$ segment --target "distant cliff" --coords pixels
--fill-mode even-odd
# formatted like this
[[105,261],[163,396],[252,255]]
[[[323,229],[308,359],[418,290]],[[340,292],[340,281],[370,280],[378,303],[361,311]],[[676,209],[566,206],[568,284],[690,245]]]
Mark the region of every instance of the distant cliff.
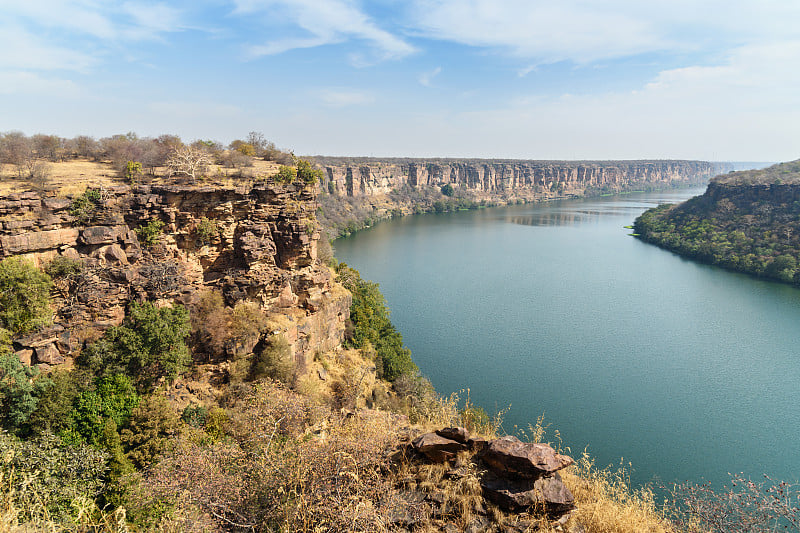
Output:
[[634,227],[640,238],[688,257],[738,271],[800,285],[800,160],[781,164],[760,170],[734,172],[714,178],[709,185],[705,194],[678,205],[666,205],[647,211],[636,220]]
[[582,194],[588,189],[612,192],[643,185],[660,186],[699,183],[726,169],[724,165],[710,162],[669,160],[655,161],[553,161],[457,159],[368,159],[317,157],[316,161],[325,171],[322,189],[332,189],[345,196],[367,196],[384,193],[405,186],[442,186],[446,184],[482,193],[528,192],[546,195],[565,194]]

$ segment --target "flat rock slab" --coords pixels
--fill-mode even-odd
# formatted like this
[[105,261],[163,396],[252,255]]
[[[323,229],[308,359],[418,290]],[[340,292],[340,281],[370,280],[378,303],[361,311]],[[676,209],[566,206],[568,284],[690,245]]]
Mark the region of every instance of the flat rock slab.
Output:
[[435,431],[439,436],[465,444],[467,443],[470,437],[469,433],[467,429],[462,427],[448,427],[450,428],[445,428]]
[[431,432],[420,436],[412,442],[414,448],[425,455],[431,460],[435,462],[443,462],[455,456],[458,452],[467,450],[467,446],[453,440],[442,437],[435,432]]
[[507,511],[516,512],[532,508],[553,515],[560,515],[575,508],[573,495],[563,483],[558,474],[536,479],[509,479],[501,477],[489,470],[480,481],[485,497]]
[[552,447],[546,444],[534,443],[525,443],[512,436],[506,436],[490,442],[488,448],[482,458],[490,467],[500,474],[510,477],[533,479],[553,473],[572,464],[572,458],[556,453]]

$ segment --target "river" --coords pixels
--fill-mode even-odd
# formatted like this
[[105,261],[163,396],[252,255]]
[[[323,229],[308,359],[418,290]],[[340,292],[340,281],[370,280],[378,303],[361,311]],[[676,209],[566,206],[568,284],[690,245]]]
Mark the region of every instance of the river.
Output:
[[439,214],[411,216],[385,222],[335,242],[336,257],[358,269],[364,278],[379,282],[394,320],[421,371],[442,395],[469,388],[471,400],[491,413],[510,407],[503,428],[510,433],[534,423],[541,414],[577,457],[585,447],[600,466],[631,462],[634,482],[726,481],[728,471],[795,481],[800,478],[800,349],[800,290],[693,262],[629,236],[628,225],[646,209],[662,203],[674,203],[704,192],[700,188]]

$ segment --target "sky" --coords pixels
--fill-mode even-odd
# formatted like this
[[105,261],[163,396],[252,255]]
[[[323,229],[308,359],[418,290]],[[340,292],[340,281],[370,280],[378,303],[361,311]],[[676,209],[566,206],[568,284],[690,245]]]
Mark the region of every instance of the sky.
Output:
[[175,133],[185,140],[212,139],[227,143],[257,130],[281,147],[306,155],[523,158],[528,159],[694,159],[722,161],[782,161],[800,158],[800,0],[194,0],[161,2],[145,0],[0,0],[0,130],[100,137],[133,131],[144,137]]

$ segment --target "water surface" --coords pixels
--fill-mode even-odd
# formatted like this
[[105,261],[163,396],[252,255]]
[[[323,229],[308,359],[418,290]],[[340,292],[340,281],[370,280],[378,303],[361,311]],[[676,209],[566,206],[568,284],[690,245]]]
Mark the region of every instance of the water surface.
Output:
[[378,281],[392,311],[392,317],[421,370],[443,394],[469,387],[472,400],[490,412],[512,406],[503,423],[506,431],[527,427],[542,413],[576,455],[586,447],[601,465],[632,461],[635,481],[727,480],[727,472],[764,473],[794,482],[800,478],[800,359],[796,345],[800,331],[800,290],[689,261],[629,236],[627,226],[646,208],[700,194],[703,190],[681,190],[433,215],[412,216],[384,223],[335,242],[337,258],[357,268],[365,278]]

